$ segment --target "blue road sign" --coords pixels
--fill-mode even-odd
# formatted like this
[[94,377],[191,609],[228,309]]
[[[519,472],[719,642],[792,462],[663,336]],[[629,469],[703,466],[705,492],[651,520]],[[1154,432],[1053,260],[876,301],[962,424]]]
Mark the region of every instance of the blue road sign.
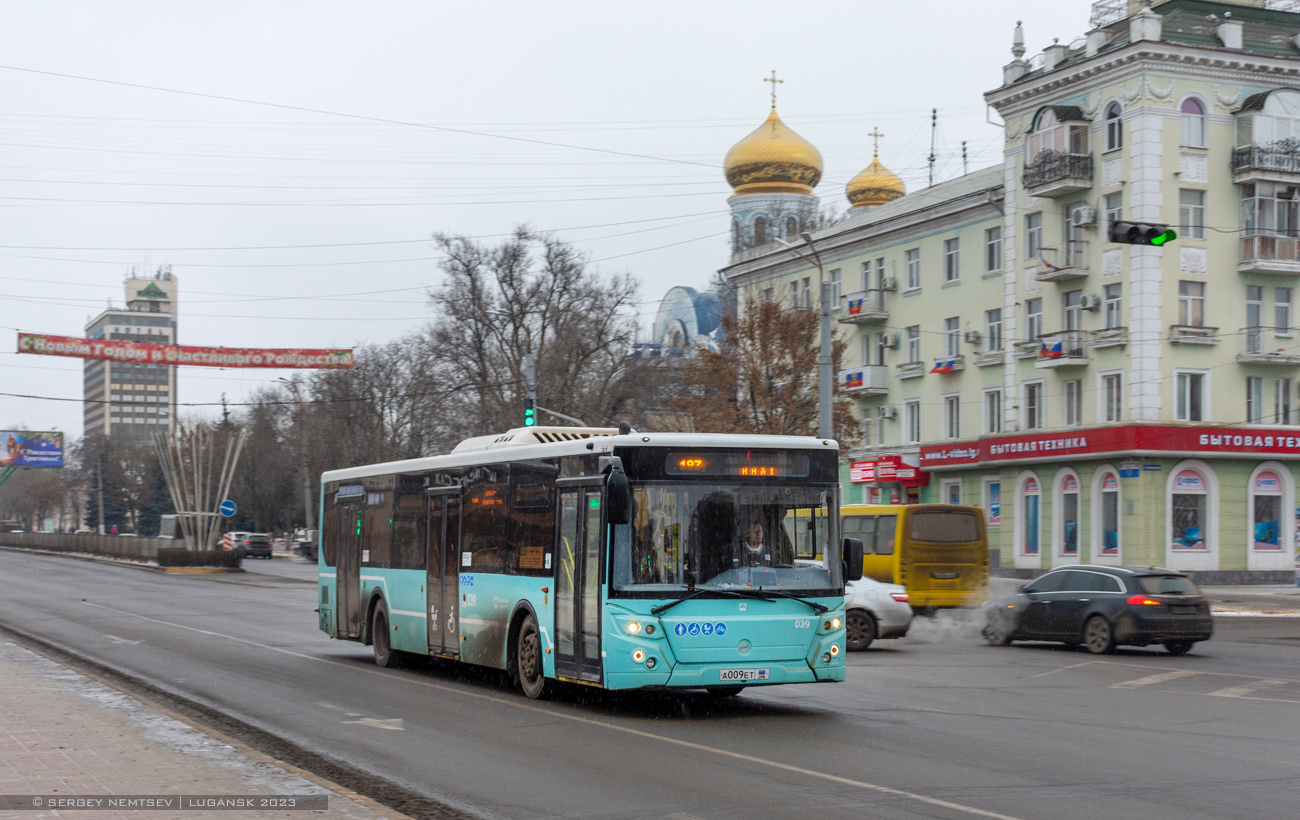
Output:
[[232,500],[224,500],[219,507],[219,511],[221,515],[228,518],[233,516],[237,511],[237,504]]

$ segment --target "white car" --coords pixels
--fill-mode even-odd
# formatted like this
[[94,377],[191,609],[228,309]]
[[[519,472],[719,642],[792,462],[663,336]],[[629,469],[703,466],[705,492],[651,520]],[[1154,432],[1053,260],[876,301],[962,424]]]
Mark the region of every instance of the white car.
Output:
[[867,577],[849,582],[845,585],[847,648],[852,651],[866,650],[876,639],[890,639],[904,637],[909,630],[914,614],[909,602],[908,594],[904,586],[882,583]]

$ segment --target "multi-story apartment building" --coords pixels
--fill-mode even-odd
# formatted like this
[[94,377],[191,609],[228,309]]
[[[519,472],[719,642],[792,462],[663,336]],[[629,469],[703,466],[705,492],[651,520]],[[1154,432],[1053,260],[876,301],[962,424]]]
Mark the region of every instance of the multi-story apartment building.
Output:
[[[86,360],[84,367],[84,432],[87,438],[110,437],[116,442],[148,444],[156,432],[171,430],[175,420],[176,400],[176,368],[172,366],[93,360]],[[177,325],[178,283],[168,267],[162,267],[151,277],[128,276],[125,282],[125,307],[106,309],[85,326],[86,338],[134,341],[155,344],[176,344]]]
[[[844,292],[837,306],[838,328],[851,350],[841,387],[858,398],[868,442],[844,465],[845,500],[953,501],[984,506],[999,563],[1028,570],[1077,562],[1151,564],[1209,572],[1286,574],[1296,558],[1296,478],[1300,465],[1300,345],[1293,305],[1300,292],[1300,15],[1286,2],[1175,0],[1157,4],[1104,0],[1095,4],[1091,31],[1070,45],[1055,43],[1028,61],[1019,25],[1001,86],[985,96],[1005,122],[1004,163],[909,195],[852,208],[849,218],[813,235],[827,277]],[[738,252],[724,272],[738,287],[742,301],[795,298],[818,273],[775,242]],[[1109,242],[1109,224],[1120,219],[1169,224],[1180,237],[1162,248]]]

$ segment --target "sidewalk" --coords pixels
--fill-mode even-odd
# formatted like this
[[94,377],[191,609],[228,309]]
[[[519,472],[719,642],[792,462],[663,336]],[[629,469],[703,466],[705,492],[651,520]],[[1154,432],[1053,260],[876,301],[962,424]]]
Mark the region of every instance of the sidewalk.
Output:
[[0,818],[23,820],[66,818],[73,820],[161,820],[173,817],[200,820],[213,818],[299,820],[310,817],[351,818],[358,820],[406,820],[406,816],[244,747],[236,747],[153,706],[12,643],[0,639],[0,794],[50,797],[215,795],[250,798],[268,795],[326,795],[329,809],[316,811],[250,810],[229,811],[202,809],[184,811],[115,809],[37,809],[12,812],[0,807]]

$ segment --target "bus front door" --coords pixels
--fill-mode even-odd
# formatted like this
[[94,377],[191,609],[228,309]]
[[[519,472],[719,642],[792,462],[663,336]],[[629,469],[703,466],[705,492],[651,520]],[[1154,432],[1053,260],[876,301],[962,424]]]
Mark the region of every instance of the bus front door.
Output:
[[443,491],[429,497],[426,559],[427,575],[426,586],[429,653],[441,655],[459,655],[458,593],[459,579],[460,501],[458,495]]
[[337,576],[336,580],[339,638],[360,638],[361,628],[359,568],[362,545],[362,504],[358,501],[341,502],[338,507],[338,531]]
[[556,577],[555,623],[556,671],[559,676],[582,681],[602,682],[600,635],[600,596],[602,528],[601,490],[593,487],[561,493],[560,554]]

